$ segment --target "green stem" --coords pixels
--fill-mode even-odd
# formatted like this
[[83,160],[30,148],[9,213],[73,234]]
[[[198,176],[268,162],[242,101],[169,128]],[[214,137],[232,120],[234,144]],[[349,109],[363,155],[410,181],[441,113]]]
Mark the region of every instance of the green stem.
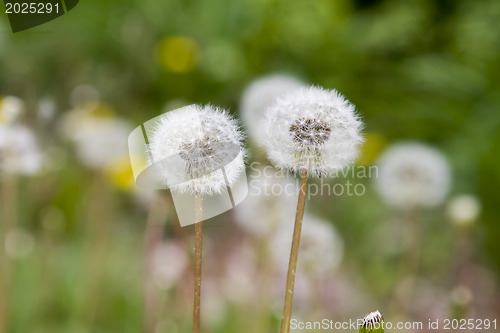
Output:
[[308,176],[307,171],[301,171],[300,188],[296,213],[292,244],[288,269],[285,293],[285,297],[282,320],[281,327],[281,333],[290,333],[290,323],[292,311],[294,288],[300,241],[303,218],[307,191],[307,186]]

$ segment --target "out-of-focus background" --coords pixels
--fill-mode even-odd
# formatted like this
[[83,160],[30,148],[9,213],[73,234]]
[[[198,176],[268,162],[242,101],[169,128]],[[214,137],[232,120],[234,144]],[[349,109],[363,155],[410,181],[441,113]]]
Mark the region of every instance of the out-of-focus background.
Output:
[[[282,85],[315,84],[340,90],[357,107],[366,125],[366,142],[356,166],[380,165],[399,183],[388,189],[384,180],[350,175],[331,180],[331,184],[361,183],[364,195],[316,195],[308,203],[297,281],[293,318],[312,321],[327,318],[340,321],[359,318],[378,308],[388,321],[405,320],[426,322],[430,318],[499,318],[500,223],[498,219],[500,196],[500,2],[496,0],[439,0],[429,1],[367,0],[254,0],[232,1],[129,0],[115,1],[83,1],[69,13],[37,28],[13,34],[3,13],[0,22],[0,228],[1,232],[0,331],[8,333],[187,332],[191,330],[193,227],[180,228],[169,192],[141,190],[134,183],[128,158],[127,135],[142,122],[185,104],[211,102],[231,110],[235,117],[244,118],[254,168],[247,170],[250,181],[268,163],[259,145],[253,118]],[[204,223],[203,332],[277,332],[280,320],[290,235],[275,225],[291,225],[296,199],[281,195],[251,195],[240,207]],[[410,141],[422,149],[411,155],[424,164],[405,176],[398,173],[408,155],[395,153],[393,144]],[[271,76],[272,80],[254,96],[247,90],[255,80]],[[420,201],[409,193],[416,180],[428,193]],[[410,203],[392,199],[408,196]],[[289,182],[271,177],[269,182]]]

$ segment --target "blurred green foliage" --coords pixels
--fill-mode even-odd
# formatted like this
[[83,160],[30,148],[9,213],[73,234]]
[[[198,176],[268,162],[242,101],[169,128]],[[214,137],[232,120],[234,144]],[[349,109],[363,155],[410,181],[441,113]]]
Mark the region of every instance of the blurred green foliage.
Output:
[[[483,206],[480,222],[473,227],[475,259],[496,270],[496,282],[500,268],[499,219],[500,179],[500,2],[496,0],[336,0],[240,0],[236,1],[222,0],[121,0],[82,1],[75,9],[58,19],[28,31],[11,34],[5,14],[0,20],[0,95],[18,95],[29,104],[25,120],[46,135],[41,137],[41,146],[61,145],[70,150],[58,135],[56,125],[40,128],[34,111],[37,100],[48,96],[55,99],[59,114],[71,109],[70,94],[77,85],[90,84],[98,90],[101,100],[113,107],[119,116],[137,124],[161,114],[166,103],[179,100],[196,103],[214,102],[236,112],[243,88],[258,75],[280,72],[292,73],[308,82],[339,90],[357,106],[365,121],[367,132],[379,134],[387,143],[408,138],[433,143],[449,157],[453,173],[453,193],[473,193],[479,197]],[[84,285],[85,250],[92,246],[92,235],[86,234],[85,219],[88,212],[89,181],[95,177],[70,154],[61,173],[20,180],[19,224],[37,233],[37,247],[33,255],[17,264],[13,291],[16,296],[10,333],[139,332],[142,326],[141,259],[143,226],[146,213],[137,209],[129,195],[112,189],[112,229],[105,271],[99,272],[100,282],[95,286]],[[365,288],[379,298],[385,298],[393,287],[394,257],[373,255],[379,247],[384,234],[376,223],[392,217],[371,188],[363,198],[321,198],[311,206],[335,222],[346,243],[346,266],[363,275]],[[424,227],[426,236],[422,268],[432,278],[449,272],[454,234],[439,210],[429,212]],[[40,217],[53,205],[65,215],[62,228],[46,230]],[[100,294],[100,302],[87,308],[83,300],[88,292]],[[234,332],[238,330],[229,315],[225,327],[212,332]],[[222,228],[216,223],[213,234]]]

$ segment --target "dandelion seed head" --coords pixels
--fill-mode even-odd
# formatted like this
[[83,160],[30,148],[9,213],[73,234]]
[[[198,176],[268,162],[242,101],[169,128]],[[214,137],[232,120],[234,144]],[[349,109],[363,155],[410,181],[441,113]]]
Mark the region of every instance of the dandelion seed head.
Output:
[[[169,112],[161,118],[149,137],[150,161],[163,163],[160,171],[164,173],[165,185],[175,192],[192,194],[199,193],[208,195],[220,193],[235,182],[244,170],[244,160],[246,153],[242,146],[243,135],[237,123],[226,111],[211,105],[192,105],[179,110]],[[177,179],[181,178],[187,180],[179,184],[172,184],[168,179]],[[181,163],[171,163],[171,156],[179,156]],[[238,148],[238,152],[235,156],[234,148]],[[222,166],[225,173],[222,172]]]
[[375,180],[376,188],[387,204],[399,208],[411,208],[416,206],[429,207],[437,206],[443,202],[449,192],[450,182],[450,173],[447,161],[443,154],[433,148],[426,145],[414,142],[407,142],[394,145],[387,150],[382,156],[377,163],[378,171],[378,176]]
[[339,93],[335,90],[328,90],[313,86],[298,89],[278,98],[276,102],[267,108],[262,126],[265,133],[261,141],[268,154],[269,159],[279,168],[290,170],[294,172],[305,170],[313,176],[321,176],[330,171],[338,171],[353,163],[358,154],[360,144],[364,141],[361,132],[363,125],[355,111],[355,107]]
[[460,226],[464,226],[468,225],[472,223],[479,217],[481,210],[481,205],[477,197],[472,195],[467,194],[463,194],[454,197],[450,200],[447,206],[447,214],[450,219],[455,225]]
[[31,129],[25,126],[16,124],[4,125],[6,124],[0,124],[0,172],[5,172],[14,174],[33,175],[40,171],[43,163],[43,156],[38,146],[36,137],[35,136]]
[[125,120],[114,117],[108,107],[100,103],[93,103],[80,108],[73,109],[65,114],[60,124],[62,133],[69,140],[75,144],[76,154],[82,164],[92,169],[108,169],[114,166],[126,156],[128,156],[127,138],[131,130],[130,124]]

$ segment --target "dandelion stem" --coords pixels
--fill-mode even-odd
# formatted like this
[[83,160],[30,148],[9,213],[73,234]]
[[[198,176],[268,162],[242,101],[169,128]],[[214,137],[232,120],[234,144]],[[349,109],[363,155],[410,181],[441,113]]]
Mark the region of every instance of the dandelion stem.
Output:
[[196,193],[195,204],[195,249],[194,272],[194,296],[193,319],[193,333],[200,333],[200,314],[201,292],[202,270],[202,202],[202,196],[200,193]]
[[290,329],[290,324],[292,309],[293,298],[295,279],[300,241],[303,217],[304,213],[307,190],[307,186],[308,176],[307,171],[303,170],[301,173],[300,184],[300,188],[296,213],[292,244],[288,269],[287,279],[285,293],[285,297],[282,320],[281,327],[281,333],[289,333]]

